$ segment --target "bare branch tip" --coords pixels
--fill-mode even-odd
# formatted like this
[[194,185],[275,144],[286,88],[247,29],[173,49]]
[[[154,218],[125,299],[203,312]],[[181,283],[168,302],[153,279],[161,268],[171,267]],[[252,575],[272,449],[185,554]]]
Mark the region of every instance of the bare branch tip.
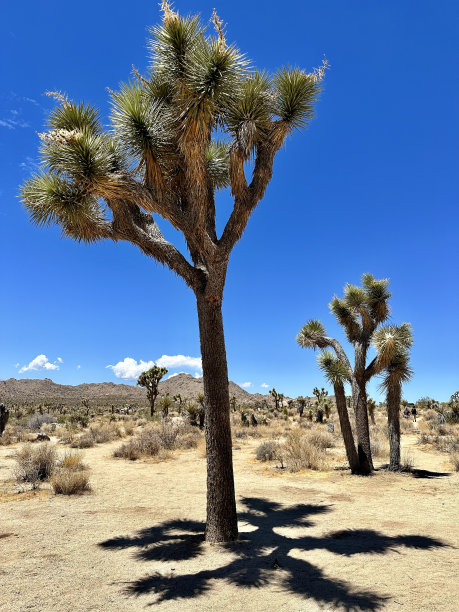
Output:
[[219,46],[222,51],[226,48],[226,40],[223,28],[225,23],[219,18],[215,8],[214,7],[211,20],[214,25],[216,31],[218,36]]
[[45,91],[43,95],[53,98],[59,102],[63,105],[68,105],[69,103],[67,95],[59,91]]
[[325,55],[322,61],[322,65],[317,68],[314,69],[313,74],[313,78],[315,83],[318,83],[322,81],[325,75],[325,71],[330,68],[330,65]]
[[161,3],[161,10],[163,13],[163,22],[165,23],[178,19],[178,13],[174,12],[170,3],[166,0],[162,0]]
[[132,66],[132,71],[136,78],[143,84],[148,84],[148,81],[138,72],[137,68],[133,65]]

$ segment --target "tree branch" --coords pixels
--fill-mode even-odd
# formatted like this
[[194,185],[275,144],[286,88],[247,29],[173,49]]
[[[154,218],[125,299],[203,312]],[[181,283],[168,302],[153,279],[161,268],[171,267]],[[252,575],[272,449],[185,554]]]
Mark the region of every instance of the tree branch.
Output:
[[194,268],[186,259],[172,244],[165,240],[159,228],[150,215],[142,212],[137,205],[125,200],[111,198],[107,203],[113,214],[113,240],[124,240],[136,244],[143,253],[166,265],[173,271],[184,279],[188,286],[195,291],[199,289],[206,280],[204,271]]
[[353,374],[352,368],[348,358],[345,352],[340,343],[336,339],[329,337],[324,337],[324,341],[328,344],[327,345],[333,348],[339,360],[346,369],[348,373],[347,379],[351,381]]
[[248,187],[245,178],[243,164],[243,156],[237,152],[232,153],[230,160],[230,176],[232,192],[235,198],[234,207],[219,241],[219,248],[228,255],[236,243],[241,237],[246,227],[251,214],[264,195],[266,189],[272,177],[274,157],[282,145],[288,131],[287,126],[282,122],[274,122],[269,137],[257,146],[257,150],[252,180]]

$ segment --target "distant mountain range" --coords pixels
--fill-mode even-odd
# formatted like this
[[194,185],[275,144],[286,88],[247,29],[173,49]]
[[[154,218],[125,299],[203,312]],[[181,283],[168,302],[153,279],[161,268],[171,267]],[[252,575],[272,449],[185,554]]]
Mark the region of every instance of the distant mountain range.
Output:
[[[36,404],[50,402],[78,406],[84,398],[94,405],[103,406],[133,404],[143,407],[148,405],[145,389],[136,386],[109,382],[97,383],[86,383],[74,386],[57,384],[50,379],[19,379],[11,378],[0,382],[0,402],[7,404]],[[195,399],[198,394],[203,392],[203,383],[202,378],[196,378],[188,374],[180,373],[159,383],[160,395],[168,393],[172,396],[178,394],[184,398]],[[267,395],[249,393],[230,380],[229,387],[230,396],[234,395],[240,404],[266,399],[271,403],[271,397]]]

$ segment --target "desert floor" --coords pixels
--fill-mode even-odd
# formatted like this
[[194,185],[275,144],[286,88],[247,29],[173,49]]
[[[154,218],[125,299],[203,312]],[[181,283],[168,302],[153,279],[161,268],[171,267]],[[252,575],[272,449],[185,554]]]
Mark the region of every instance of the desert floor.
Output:
[[12,493],[13,447],[0,447],[0,609],[7,611],[128,611],[155,608],[162,612],[197,610],[266,611],[363,610],[458,611],[459,589],[458,571],[459,563],[459,473],[450,473],[445,456],[415,446],[415,436],[407,435],[402,440],[420,471],[415,474],[391,474],[380,471],[370,478],[353,477],[342,471],[289,474],[255,460],[256,440],[243,440],[235,446],[234,455],[240,531],[240,541],[230,546],[204,544],[202,534],[205,516],[205,461],[202,450],[183,451],[165,462],[131,462],[111,457],[115,442],[85,450],[85,461],[91,468],[92,493],[81,496],[57,496],[45,487],[37,493]]

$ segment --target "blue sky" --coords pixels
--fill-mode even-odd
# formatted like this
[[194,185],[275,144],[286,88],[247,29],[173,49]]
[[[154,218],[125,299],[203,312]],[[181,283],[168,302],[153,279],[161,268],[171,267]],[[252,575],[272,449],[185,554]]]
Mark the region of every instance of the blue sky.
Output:
[[[326,55],[331,65],[317,109],[317,117],[305,134],[295,133],[277,157],[272,183],[232,256],[225,293],[224,314],[230,378],[252,391],[267,392],[262,383],[292,396],[311,394],[313,387],[325,385],[313,354],[296,346],[295,335],[308,318],[319,317],[333,336],[344,337],[328,311],[328,302],[347,282],[358,283],[363,271],[391,279],[393,320],[412,322],[415,340],[411,358],[415,375],[403,394],[411,401],[427,394],[445,401],[459,387],[458,338],[458,129],[457,30],[459,7],[456,1],[365,0],[279,3],[235,0],[217,4],[217,11],[227,24],[227,39],[237,42],[258,67],[272,71],[288,63],[310,70]],[[174,373],[182,370],[199,375],[199,340],[193,294],[183,282],[129,245],[105,242],[86,247],[61,238],[58,228],[42,230],[31,225],[17,198],[19,186],[36,168],[38,137],[53,102],[41,94],[50,88],[97,104],[106,120],[109,108],[106,89],[130,77],[132,63],[141,70],[147,65],[147,28],[160,18],[156,2],[137,0],[134,7],[124,2],[79,1],[77,5],[44,0],[24,3],[10,3],[1,10],[0,51],[3,62],[0,102],[0,252],[1,260],[0,379],[12,377],[49,378],[61,383],[112,381],[134,383],[116,376],[135,374],[137,363],[161,360]],[[207,21],[216,2],[176,2],[181,13],[200,12]],[[226,193],[219,200],[222,221],[232,204]],[[369,389],[377,397],[376,381]]]

